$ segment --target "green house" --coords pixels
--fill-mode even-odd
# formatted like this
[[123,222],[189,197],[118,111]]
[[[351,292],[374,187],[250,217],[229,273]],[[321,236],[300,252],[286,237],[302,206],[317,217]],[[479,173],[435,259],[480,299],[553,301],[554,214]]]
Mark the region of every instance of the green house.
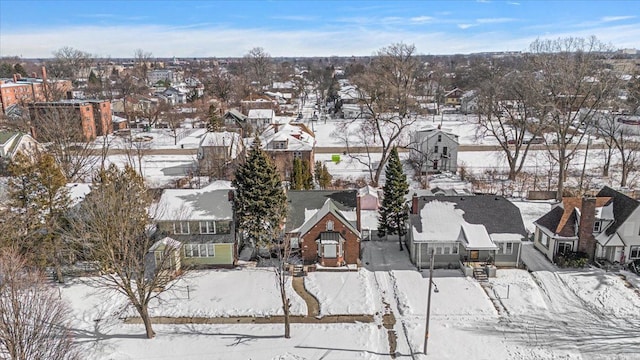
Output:
[[233,190],[228,181],[217,181],[201,189],[165,189],[159,201],[152,209],[152,213],[157,225],[157,231],[156,236],[160,239],[166,237],[179,241],[182,245],[180,249],[181,265],[185,267],[205,268],[214,267],[233,267],[237,259],[237,250],[233,212]]

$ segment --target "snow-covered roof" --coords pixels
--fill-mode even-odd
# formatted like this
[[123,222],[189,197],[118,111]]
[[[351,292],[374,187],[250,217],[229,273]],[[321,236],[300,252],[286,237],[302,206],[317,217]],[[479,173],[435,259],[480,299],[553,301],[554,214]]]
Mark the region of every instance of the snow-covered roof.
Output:
[[523,238],[522,234],[514,233],[493,233],[489,235],[492,241],[497,242],[520,242]]
[[464,239],[466,243],[465,247],[469,250],[495,250],[498,248],[495,244],[491,239],[484,225],[478,224],[471,224],[464,222],[460,224],[464,235]]
[[239,133],[233,132],[228,132],[226,131],[222,132],[206,132],[202,138],[199,147],[229,147],[229,156],[232,158],[236,158],[241,149],[243,142],[242,138]]
[[274,116],[274,111],[271,109],[250,109],[248,113],[248,118],[251,119],[272,119]]
[[231,202],[229,200],[229,191],[233,189],[230,181],[216,181],[201,189],[168,189],[164,190],[159,201],[152,209],[152,215],[156,221],[189,220],[194,221],[203,220],[229,220],[233,219],[233,211]]
[[358,190],[358,195],[361,196],[370,195],[376,197],[376,198],[379,197],[378,193],[378,189],[373,187],[369,185],[366,185],[366,186],[359,189]]
[[287,147],[280,150],[295,151],[311,151],[315,145],[315,138],[313,134],[304,124],[298,123],[287,123],[283,124],[270,124],[261,135],[263,149],[272,150],[279,150],[268,145],[274,142],[287,141]]
[[595,216],[597,219],[606,220],[614,220],[613,202],[612,202],[607,205],[600,207],[596,207],[596,212]]
[[420,210],[421,226],[420,232],[414,225],[413,230],[413,238],[415,242],[436,241],[449,241],[454,242],[458,240],[461,232],[461,224],[466,222],[463,218],[463,211],[455,208],[455,204],[449,202],[433,201],[428,203]]
[[157,241],[150,247],[149,251],[152,252],[158,250],[162,247],[163,248],[170,247],[174,249],[178,249],[182,246],[181,242],[171,238],[172,237],[165,237]]

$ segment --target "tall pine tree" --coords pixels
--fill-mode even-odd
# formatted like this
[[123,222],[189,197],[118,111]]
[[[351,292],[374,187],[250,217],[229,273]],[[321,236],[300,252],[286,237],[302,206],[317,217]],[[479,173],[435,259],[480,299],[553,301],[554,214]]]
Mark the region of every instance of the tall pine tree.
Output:
[[244,164],[240,165],[236,171],[233,184],[236,189],[236,213],[238,229],[251,243],[261,248],[269,247],[280,234],[282,223],[286,216],[287,207],[285,194],[281,181],[274,165],[269,157],[261,148],[261,140],[256,137]]
[[405,202],[405,196],[409,191],[409,187],[406,176],[403,172],[402,165],[399,159],[397,148],[393,147],[385,172],[386,178],[385,184],[383,187],[383,200],[379,212],[378,236],[398,234],[400,250],[403,251],[402,238],[406,233],[406,223],[408,219],[408,214]]

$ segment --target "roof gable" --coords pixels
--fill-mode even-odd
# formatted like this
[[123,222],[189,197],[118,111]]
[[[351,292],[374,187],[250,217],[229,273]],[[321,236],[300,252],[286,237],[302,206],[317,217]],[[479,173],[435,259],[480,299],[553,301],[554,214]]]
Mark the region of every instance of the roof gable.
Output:
[[328,199],[331,199],[335,207],[341,211],[355,211],[357,203],[357,190],[340,190],[336,191],[324,190],[301,190],[299,191],[291,190],[287,192],[288,212],[286,223],[286,231],[290,231],[297,228],[301,227],[307,219],[304,214],[310,210],[316,210],[322,208]]
[[298,229],[293,230],[300,233],[300,236],[303,236],[307,233],[318,223],[329,214],[331,214],[346,227],[355,234],[360,235],[359,231],[351,224],[337,207],[335,203],[331,199],[327,199],[322,207]]
[[611,188],[605,186],[597,195],[598,197],[605,196],[613,198],[613,208],[614,222],[606,230],[606,234],[609,235],[613,234],[627,219],[634,211],[640,203],[626,195]]

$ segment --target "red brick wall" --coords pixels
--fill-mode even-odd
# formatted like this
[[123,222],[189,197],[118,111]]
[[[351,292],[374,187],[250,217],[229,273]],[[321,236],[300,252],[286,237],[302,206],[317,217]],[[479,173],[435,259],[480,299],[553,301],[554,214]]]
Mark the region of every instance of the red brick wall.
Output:
[[[305,263],[315,263],[318,259],[318,249],[316,241],[320,237],[320,233],[326,231],[326,223],[330,220],[334,222],[334,231],[339,232],[345,240],[343,247],[343,253],[345,264],[356,264],[360,256],[360,239],[358,235],[350,231],[341,221],[336,218],[333,214],[329,213],[322,218],[310,231],[302,236],[301,241],[302,256]],[[330,259],[326,259],[325,266],[336,266],[330,264]]]

